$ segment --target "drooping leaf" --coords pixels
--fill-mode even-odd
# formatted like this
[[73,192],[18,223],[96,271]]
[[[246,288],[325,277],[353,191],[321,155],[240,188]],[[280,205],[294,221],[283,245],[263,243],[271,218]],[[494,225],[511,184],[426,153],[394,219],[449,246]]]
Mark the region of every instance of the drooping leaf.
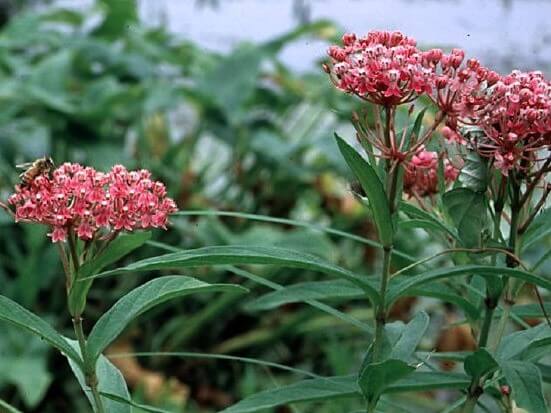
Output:
[[101,396],[105,398],[109,399],[115,402],[139,409],[139,411],[143,411],[151,413],[173,413],[173,412],[155,407],[139,403],[137,403],[130,399],[126,399],[122,397],[112,393],[104,392],[100,392]]
[[78,353],[74,351],[72,347],[68,345],[64,337],[60,334],[44,320],[24,308],[15,302],[3,296],[0,296],[0,319],[19,327],[36,335],[44,340],[80,365],[83,363]]
[[331,281],[319,281],[300,283],[292,285],[276,291],[271,292],[262,296],[247,304],[245,308],[252,311],[273,309],[282,305],[297,302],[303,302],[307,300],[327,299],[336,298],[355,298],[363,296],[363,290],[346,280],[333,280]]
[[359,180],[361,185],[367,196],[373,214],[374,222],[377,227],[379,237],[382,244],[388,246],[392,245],[394,230],[392,224],[392,219],[385,190],[376,172],[359,153],[341,138],[337,135],[335,135],[341,153],[354,174]]
[[513,398],[519,407],[531,413],[546,413],[548,411],[543,393],[541,373],[537,367],[532,363],[517,361],[510,361],[500,362],[501,370],[510,386],[511,386]]
[[[361,392],[357,384],[357,375],[351,375],[305,380],[289,385],[256,393],[219,413],[249,413],[256,412],[290,403],[354,397],[360,396]],[[426,391],[438,389],[462,389],[470,384],[470,378],[462,374],[414,371],[408,376],[389,386],[384,393],[395,393],[415,391]]]
[[190,277],[182,276],[165,276],[153,280],[133,290],[116,302],[107,312],[103,314],[94,326],[88,338],[87,344],[88,354],[88,360],[91,364],[99,357],[101,353],[123,330],[128,324],[141,314],[158,305],[175,298],[195,293],[220,291],[233,292],[243,292],[247,290],[239,286],[228,284],[209,284]]
[[[76,278],[79,280],[89,277],[97,273],[107,266],[117,261],[142,245],[149,240],[151,236],[151,232],[137,232],[129,234],[121,234],[109,244],[108,248],[97,256],[87,262],[80,268]],[[72,315],[82,314],[85,308],[86,302],[86,297],[92,284],[92,278],[84,281],[79,281],[73,282],[69,293],[68,302],[69,310]]]
[[440,279],[470,275],[479,275],[485,278],[505,276],[525,281],[536,285],[551,291],[551,281],[541,276],[524,271],[510,268],[478,265],[465,265],[446,268],[441,268],[413,276],[405,277],[397,277],[389,282],[388,301],[389,305],[401,296],[407,295],[408,291],[413,288]]
[[498,364],[491,354],[484,348],[481,348],[476,351],[468,356],[467,357],[464,362],[464,368],[467,373],[473,378],[473,380],[477,381],[483,376],[494,371],[498,368]]
[[487,216],[486,202],[484,194],[476,192],[466,188],[457,188],[445,193],[442,199],[448,213],[455,225],[463,245],[468,248],[480,246],[482,233],[488,221]]
[[[130,399],[130,395],[126,383],[122,374],[105,356],[101,355],[97,361],[95,370],[98,383],[98,391],[114,394],[125,399]],[[90,389],[86,384],[84,375],[81,368],[70,359],[68,359],[69,364],[73,373],[77,379],[92,407],[96,412],[94,399]],[[131,406],[117,402],[103,396],[101,396],[102,401],[105,411],[111,413],[132,413],[133,410]],[[79,344],[74,340],[66,339],[70,346],[80,355]]]
[[351,281],[365,291],[367,296],[375,303],[379,300],[378,292],[366,279],[343,268],[328,262],[316,256],[292,250],[276,247],[242,246],[233,245],[231,246],[224,246],[206,247],[163,255],[135,262],[125,267],[101,273],[93,277],[100,277],[124,273],[165,269],[174,269],[210,265],[227,265],[254,264],[275,265],[313,270],[332,275]]
[[405,295],[413,297],[419,296],[436,298],[449,303],[454,304],[458,307],[472,320],[477,320],[480,316],[480,310],[468,300],[460,295],[454,292],[453,289],[442,283],[430,283],[408,290]]

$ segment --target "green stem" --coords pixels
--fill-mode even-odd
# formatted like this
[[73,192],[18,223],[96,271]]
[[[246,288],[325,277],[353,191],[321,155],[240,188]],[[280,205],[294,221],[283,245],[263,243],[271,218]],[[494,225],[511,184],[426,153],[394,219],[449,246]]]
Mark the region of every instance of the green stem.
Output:
[[[391,261],[393,245],[383,245],[383,265],[381,275],[381,282],[379,291],[380,299],[375,312],[375,332],[373,344],[372,358],[372,362],[376,362],[380,360],[384,336],[384,330],[386,322],[386,295],[390,276]],[[387,174],[386,189],[389,208],[391,217],[394,215],[396,207],[396,199],[398,191],[398,181],[399,165],[393,165],[391,160],[387,158],[385,166]],[[385,109],[385,122],[384,135],[385,145],[390,148],[392,143],[392,126],[393,112],[392,107],[388,106]],[[371,413],[375,412],[378,399],[374,399],[369,402],[367,406],[367,413]]]
[[98,386],[98,383],[95,371],[95,363],[91,366],[87,359],[87,349],[86,340],[82,325],[82,318],[79,316],[73,318],[73,325],[76,337],[77,337],[82,358],[84,362],[84,369],[85,383],[90,389],[92,393],[97,413],[105,413]]

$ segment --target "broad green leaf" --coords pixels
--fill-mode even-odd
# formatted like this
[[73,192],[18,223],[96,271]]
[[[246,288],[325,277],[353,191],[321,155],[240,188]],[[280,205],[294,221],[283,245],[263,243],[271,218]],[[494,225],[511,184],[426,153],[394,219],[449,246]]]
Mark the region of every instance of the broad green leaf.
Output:
[[415,367],[408,364],[402,360],[388,359],[381,362],[368,364],[359,375],[358,384],[368,402],[376,401],[387,387],[405,377],[414,371]]
[[[101,393],[106,392],[113,394],[128,400],[130,396],[124,377],[121,373],[105,356],[101,355],[97,361],[96,366],[96,374],[98,382],[98,389]],[[68,361],[72,371],[79,383],[95,412],[96,411],[94,399],[89,387],[85,384],[85,378],[81,368],[70,359]],[[132,413],[133,410],[131,406],[117,402],[103,396],[101,396],[106,413]],[[80,356],[79,343],[74,340],[66,339],[69,344]]]
[[140,315],[152,308],[174,298],[196,293],[221,291],[234,292],[246,292],[244,288],[229,284],[209,284],[190,277],[182,276],[166,276],[152,280],[128,293],[113,305],[107,312],[103,314],[94,326],[87,340],[88,358],[87,362],[93,363],[107,346],[121,333],[128,324]]
[[287,249],[275,247],[241,246],[221,246],[207,247],[168,254],[135,262],[124,267],[99,274],[93,277],[102,277],[117,274],[144,271],[167,269],[173,269],[211,265],[228,265],[251,264],[275,265],[313,270],[336,276],[350,281],[357,285],[365,291],[367,296],[376,304],[379,300],[378,292],[366,279],[334,264],[328,262],[316,256]]
[[457,229],[459,237],[466,248],[481,246],[481,235],[488,221],[487,216],[486,200],[484,194],[475,192],[465,188],[457,188],[445,193],[442,199],[445,207],[449,215]]
[[458,178],[463,187],[473,191],[482,193],[485,192],[488,184],[488,171],[487,160],[483,159],[476,151],[469,151],[465,159],[465,163]]
[[357,298],[364,295],[363,290],[346,280],[332,280],[330,281],[319,281],[300,283],[289,286],[272,292],[259,297],[245,306],[246,309],[253,311],[273,309],[282,305],[291,303],[302,302],[309,300],[340,298]]
[[224,111],[231,123],[236,123],[240,121],[246,112],[244,105],[254,92],[260,72],[261,64],[265,52],[260,48],[250,45],[240,47],[229,55],[219,60],[215,67],[210,70],[205,71],[199,80],[197,89]]
[[131,25],[138,23],[138,14],[136,0],[98,0],[98,3],[105,13],[105,17],[102,23],[93,33],[97,36],[106,37],[110,39],[115,39],[123,36],[126,31],[131,30]]
[[410,289],[436,280],[460,276],[473,275],[479,275],[485,278],[505,276],[525,281],[536,285],[551,291],[551,281],[535,274],[512,268],[477,265],[465,265],[446,268],[441,268],[412,276],[400,277],[391,280],[387,297],[389,305],[401,296],[407,295]]
[[379,237],[381,242],[385,246],[392,246],[394,230],[392,226],[392,219],[385,190],[376,172],[359,153],[341,138],[337,135],[335,135],[339,149],[351,170],[353,171],[355,176],[359,179],[361,185],[367,196],[374,218],[374,222],[377,227]]
[[539,324],[541,325],[524,330],[514,332],[504,337],[501,342],[496,352],[496,357],[501,360],[523,359],[530,351],[530,350],[538,347],[551,337],[551,332],[547,324]]
[[[431,223],[430,227],[435,229],[438,228],[442,231],[450,235],[455,239],[459,238],[458,237],[457,232],[442,222],[442,219],[438,218],[423,210],[415,206],[410,203],[402,201],[400,204],[400,211],[404,213],[409,217],[414,220],[418,221],[423,222],[427,221]],[[429,224],[424,224],[427,225],[427,230]]]
[[[80,269],[76,279],[80,280],[97,273],[107,266],[117,261],[139,247],[149,240],[151,236],[151,232],[138,232],[129,234],[121,234],[109,244],[108,248],[97,256],[85,263]],[[82,314],[85,308],[87,295],[92,283],[92,279],[87,279],[89,280],[73,282],[69,293],[68,302],[69,310],[72,315]]]
[[494,371],[498,368],[498,364],[491,354],[484,348],[481,348],[476,351],[468,356],[467,357],[464,362],[464,368],[467,374],[473,378],[473,380],[478,381],[481,377]]
[[[357,383],[357,375],[351,375],[305,380],[289,385],[256,393],[219,413],[250,413],[296,402],[319,401],[342,398],[359,397],[361,393]],[[407,377],[389,386],[384,393],[394,393],[416,391],[428,391],[436,389],[463,389],[471,383],[468,376],[461,374],[414,371]]]
[[0,295],[0,319],[30,332],[38,336],[60,351],[65,355],[75,361],[79,366],[83,363],[78,353],[74,351],[72,347],[68,345],[64,337],[56,331],[46,322],[37,316],[6,297]]
[[12,406],[6,402],[4,400],[0,399],[0,408],[6,413],[22,413],[21,411],[16,408]]
[[513,398],[519,407],[531,413],[547,413],[548,411],[543,393],[541,373],[537,367],[531,363],[519,361],[506,361],[500,363],[501,370],[512,389]]

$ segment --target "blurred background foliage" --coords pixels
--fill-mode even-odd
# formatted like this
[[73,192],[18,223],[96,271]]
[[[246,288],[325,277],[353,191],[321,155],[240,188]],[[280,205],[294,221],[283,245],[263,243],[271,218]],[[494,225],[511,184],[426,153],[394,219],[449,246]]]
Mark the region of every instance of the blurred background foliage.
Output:
[[[227,55],[208,51],[159,27],[155,29],[142,24],[131,0],[98,0],[91,12],[50,7],[30,8],[32,2],[6,2],[1,22],[0,45],[0,199],[6,199],[17,178],[16,164],[49,154],[56,162],[73,161],[105,169],[119,162],[131,168],[148,168],[165,183],[182,211],[219,210],[269,215],[327,225],[373,239],[374,235],[365,212],[346,183],[349,175],[332,139],[334,130],[353,137],[349,124],[352,111],[359,109],[358,102],[334,90],[322,70],[297,75],[278,57],[283,48],[305,37],[333,41],[341,31],[329,21],[314,21],[261,44],[240,44]],[[365,351],[365,338],[356,329],[312,308],[293,304],[265,312],[250,302],[269,290],[239,270],[208,268],[192,273],[210,281],[224,280],[244,284],[253,291],[248,297],[189,298],[146,314],[110,351],[114,353],[145,351],[170,352],[187,351],[221,353],[262,359],[303,368],[324,375],[345,374],[355,371]],[[213,412],[248,394],[296,380],[298,375],[225,359],[159,357],[115,359],[133,390],[133,399],[176,411]],[[191,216],[175,218],[168,233],[155,233],[156,239],[181,248],[226,244],[280,245],[316,254],[351,269],[372,272],[375,251],[368,245],[329,235],[310,228],[253,221],[239,217]],[[85,412],[90,410],[63,357],[24,333],[0,323],[0,397],[27,412]],[[2,293],[40,315],[70,336],[70,320],[65,308],[64,283],[55,249],[40,226],[14,225],[6,214],[0,214],[0,284]],[[93,290],[85,321],[92,322],[120,295],[148,279],[139,275],[98,281]],[[279,284],[323,279],[318,273],[258,267],[247,269]],[[443,400],[405,395],[393,399],[398,411],[441,411]],[[422,231],[404,230],[398,248],[415,256],[434,247]],[[353,402],[346,402],[277,410],[283,412],[341,413],[361,408]],[[371,319],[371,312],[360,299],[335,306],[359,319]],[[406,317],[414,305],[429,310],[438,305],[430,300],[419,302],[407,299],[394,310],[394,318]],[[458,328],[445,350],[468,349],[471,344],[468,331]],[[432,331],[455,316],[450,312],[436,311]],[[162,253],[152,245],[139,250],[139,257]]]

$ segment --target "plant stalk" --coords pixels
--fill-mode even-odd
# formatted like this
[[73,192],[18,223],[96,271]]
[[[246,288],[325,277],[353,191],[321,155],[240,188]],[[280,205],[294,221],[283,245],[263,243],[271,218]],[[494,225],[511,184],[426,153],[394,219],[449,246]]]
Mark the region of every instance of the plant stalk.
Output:
[[87,349],[86,340],[82,325],[82,317],[78,316],[73,319],[73,325],[76,337],[77,337],[82,358],[84,362],[84,369],[85,383],[91,390],[97,413],[105,413],[105,411],[98,387],[98,382],[95,371],[95,364],[90,366],[87,360]]

